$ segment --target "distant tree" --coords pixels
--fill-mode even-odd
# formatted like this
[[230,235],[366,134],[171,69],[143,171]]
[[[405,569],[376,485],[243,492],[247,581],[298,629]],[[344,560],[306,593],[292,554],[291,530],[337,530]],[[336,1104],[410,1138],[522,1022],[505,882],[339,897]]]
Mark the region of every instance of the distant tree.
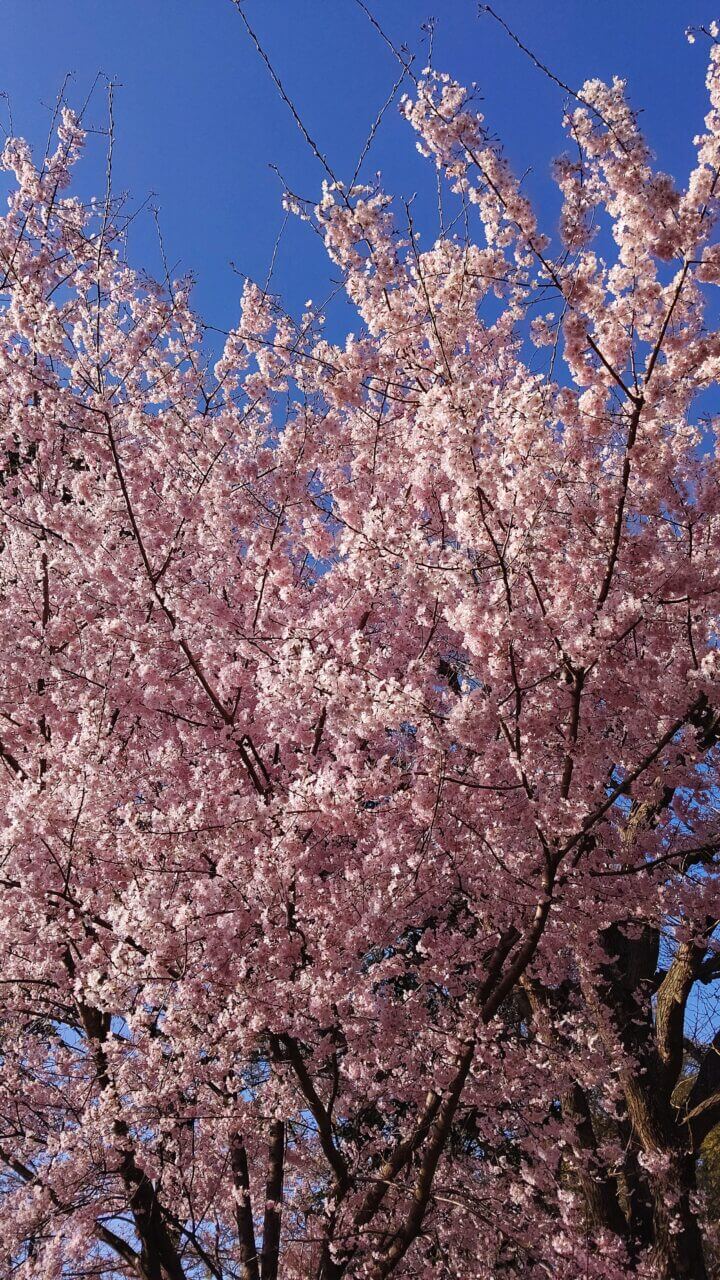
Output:
[[573,153],[558,162],[562,247],[554,250],[468,94],[448,77],[426,72],[402,108],[460,213],[427,250],[380,190],[328,183],[315,210],[287,198],[317,229],[359,315],[359,332],[336,345],[311,309],[296,323],[258,286],[246,285],[240,320],[214,364],[183,282],[155,284],[125,263],[122,213],[112,200],[86,206],[67,192],[84,133],[69,109],[60,117],[57,147],[38,170],[25,143],[9,141],[3,158],[15,181],[0,232],[1,585],[0,748],[4,817],[0,850],[0,1274],[20,1280],[137,1277],[141,1280],[441,1280],[501,1277],[700,1279],[717,1271],[720,1031],[688,1034],[699,993],[719,977],[718,640],[720,485],[708,397],[720,367],[713,286],[719,282],[720,46],[711,28],[708,117],[686,190],[655,171],[620,82],[585,84],[566,118]]

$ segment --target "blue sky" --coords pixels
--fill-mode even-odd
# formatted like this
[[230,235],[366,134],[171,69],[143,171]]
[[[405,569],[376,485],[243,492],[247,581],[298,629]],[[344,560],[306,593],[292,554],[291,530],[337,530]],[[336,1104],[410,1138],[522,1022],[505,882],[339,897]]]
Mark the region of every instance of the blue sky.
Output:
[[[114,180],[137,204],[154,192],[169,261],[197,275],[196,305],[207,321],[226,327],[235,321],[240,283],[230,264],[264,281],[282,216],[280,183],[269,166],[274,163],[301,194],[314,197],[323,178],[228,0],[0,0],[3,40],[0,50],[0,88],[9,94],[15,130],[43,149],[52,104],[67,72],[74,73],[67,96],[79,106],[99,70],[117,79]],[[628,78],[633,103],[643,108],[645,128],[662,167],[681,180],[692,160],[691,140],[706,110],[704,41],[690,47],[683,36],[686,25],[710,22],[720,11],[699,0],[496,0],[496,9],[545,62],[573,86],[591,76]],[[351,175],[372,121],[396,78],[398,65],[353,0],[246,0],[245,10],[309,128],[341,177]],[[374,0],[370,4],[394,39],[418,52],[417,66],[424,65],[421,23],[439,10],[433,62],[463,82],[477,81],[489,123],[502,139],[517,172],[529,171],[526,181],[551,228],[557,214],[549,172],[552,156],[562,149],[562,92],[540,75],[488,17],[478,17],[476,0]],[[434,236],[434,176],[416,153],[412,133],[394,109],[387,113],[364,172],[382,171],[386,188],[406,197],[417,193],[416,215],[426,243]],[[294,311],[309,297],[319,302],[327,275],[321,248],[308,229],[296,224],[282,239],[274,281]],[[139,264],[160,272],[153,220],[145,216],[133,226],[129,255]],[[105,178],[100,139],[80,173],[81,191],[102,193]],[[96,91],[87,119],[102,126],[106,117],[103,90]]]

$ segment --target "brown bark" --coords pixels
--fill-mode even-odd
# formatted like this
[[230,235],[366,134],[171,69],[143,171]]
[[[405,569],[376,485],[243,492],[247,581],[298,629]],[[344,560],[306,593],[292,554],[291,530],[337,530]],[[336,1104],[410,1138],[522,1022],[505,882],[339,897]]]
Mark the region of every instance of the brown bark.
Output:
[[609,1230],[622,1238],[626,1237],[628,1225],[621,1208],[616,1184],[599,1160],[596,1137],[587,1096],[584,1090],[576,1083],[565,1100],[563,1109],[566,1116],[572,1122],[576,1135],[579,1157],[576,1166],[583,1192],[589,1228],[593,1232],[600,1230]]
[[239,1245],[240,1275],[241,1280],[259,1280],[259,1272],[252,1211],[247,1154],[242,1136],[238,1133],[234,1137],[231,1150],[233,1180],[238,1199],[235,1210],[236,1225]]
[[[597,1024],[611,1054],[618,1048],[624,1058],[620,1076],[632,1133],[642,1153],[654,1164],[646,1181],[652,1205],[654,1261],[661,1280],[707,1280],[700,1226],[690,1203],[695,1189],[695,1161],[681,1129],[671,1099],[681,1062],[684,1004],[690,989],[691,952],[681,948],[674,973],[672,966],[661,986],[663,1011],[659,1027],[653,1027],[652,998],[659,943],[658,931],[644,926],[638,938],[631,938],[617,925],[604,932],[602,939],[607,958],[597,990],[590,995],[589,1008],[597,1014]],[[602,1006],[612,1014],[620,1046],[609,1043],[602,1016]]]
[[268,1162],[267,1169],[261,1269],[261,1280],[277,1280],[279,1264],[284,1172],[285,1144],[285,1125],[283,1120],[271,1120],[268,1147]]
[[[154,1183],[147,1175],[137,1161],[133,1148],[129,1127],[122,1118],[117,1118],[113,1125],[119,1157],[118,1172],[128,1194],[128,1200],[141,1246],[139,1269],[144,1280],[185,1280],[185,1274],[173,1236],[165,1220]],[[98,1085],[103,1092],[112,1089],[105,1045],[110,1027],[110,1017],[79,1001],[78,1010],[96,1065]]]

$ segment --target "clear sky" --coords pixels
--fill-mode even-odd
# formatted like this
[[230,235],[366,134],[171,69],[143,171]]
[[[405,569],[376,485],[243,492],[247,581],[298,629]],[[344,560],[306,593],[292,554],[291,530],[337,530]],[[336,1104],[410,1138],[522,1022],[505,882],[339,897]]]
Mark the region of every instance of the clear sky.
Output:
[[[274,163],[301,195],[316,196],[323,177],[250,41],[231,0],[0,0],[3,38],[0,48],[0,88],[9,94],[15,131],[43,150],[52,105],[67,72],[73,73],[67,97],[79,107],[100,70],[117,80],[114,182],[138,203],[154,192],[169,262],[197,276],[196,304],[206,320],[227,327],[236,319],[239,282],[230,265],[264,280],[282,218],[280,183],[269,166]],[[704,41],[688,45],[684,28],[720,17],[718,0],[660,0],[495,0],[495,8],[542,59],[573,87],[592,76],[626,78],[660,165],[681,180],[691,161],[691,143],[706,110]],[[397,63],[354,0],[245,0],[245,10],[309,129],[340,177],[350,177],[372,122],[398,74]],[[564,95],[539,73],[487,16],[478,17],[476,0],[367,0],[393,38],[417,52],[417,67],[424,66],[422,22],[438,13],[433,63],[463,82],[477,81],[489,123],[502,139],[517,172],[529,171],[526,181],[551,227],[557,213],[549,173],[551,157],[563,148],[561,118]],[[434,179],[429,166],[416,155],[412,133],[394,108],[386,114],[366,166],[367,175],[381,169],[387,189],[406,197],[418,192],[418,220],[425,243],[433,237]],[[321,249],[308,229],[294,225],[282,239],[274,282],[294,311],[309,297],[319,302],[325,277]],[[134,225],[129,255],[141,265],[160,271],[153,221],[146,216]],[[103,159],[99,143],[80,174],[83,193],[103,191]],[[87,120],[104,125],[105,99],[101,88],[90,103]],[[7,125],[7,112],[0,101],[0,120]]]

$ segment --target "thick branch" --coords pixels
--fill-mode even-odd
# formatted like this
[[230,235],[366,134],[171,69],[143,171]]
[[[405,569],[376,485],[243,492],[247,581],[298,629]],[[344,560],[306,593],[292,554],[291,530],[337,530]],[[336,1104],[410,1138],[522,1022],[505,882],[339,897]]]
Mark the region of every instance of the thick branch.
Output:
[[279,1268],[285,1149],[285,1123],[281,1120],[273,1120],[270,1125],[263,1234],[261,1273],[262,1280],[277,1280]]
[[319,1138],[322,1150],[335,1176],[337,1193],[341,1196],[347,1190],[350,1181],[347,1165],[341,1153],[335,1143],[330,1115],[318,1094],[308,1071],[297,1043],[291,1036],[272,1037],[277,1047],[284,1050],[298,1080],[301,1089],[317,1125]]
[[240,1280],[259,1280],[259,1275],[250,1190],[247,1154],[242,1137],[239,1133],[234,1136],[231,1148],[231,1163],[236,1197],[235,1214],[239,1245],[240,1267]]

